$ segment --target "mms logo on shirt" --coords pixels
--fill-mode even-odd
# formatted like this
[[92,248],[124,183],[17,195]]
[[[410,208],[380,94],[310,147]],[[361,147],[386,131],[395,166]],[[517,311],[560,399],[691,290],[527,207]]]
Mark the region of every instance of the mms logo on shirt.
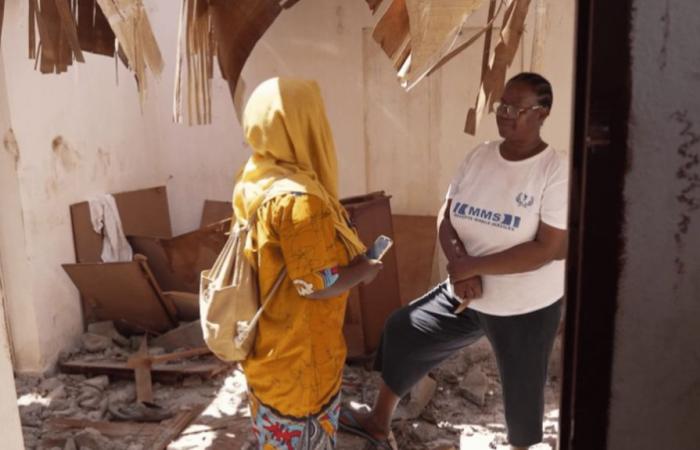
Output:
[[496,227],[511,230],[519,228],[521,221],[521,217],[510,214],[493,211],[486,208],[477,207],[463,203],[457,202],[453,208],[453,214],[459,218],[463,218]]
[[519,207],[528,208],[534,204],[534,196],[528,195],[522,192],[516,196],[516,201]]

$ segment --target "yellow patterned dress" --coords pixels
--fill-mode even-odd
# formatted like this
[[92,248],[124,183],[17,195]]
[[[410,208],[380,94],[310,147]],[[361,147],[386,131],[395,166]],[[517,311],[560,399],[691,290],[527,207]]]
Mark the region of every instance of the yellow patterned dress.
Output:
[[311,194],[290,193],[276,196],[262,204],[258,211],[257,240],[260,290],[263,296],[271,287],[283,267],[289,272],[260,319],[254,350],[243,365],[249,386],[254,430],[262,449],[309,450],[333,448],[339,409],[339,395],[346,352],[342,331],[347,293],[328,299],[310,299],[303,296],[326,287],[333,282],[332,270],[348,264],[347,252],[337,234],[331,209],[319,198]]

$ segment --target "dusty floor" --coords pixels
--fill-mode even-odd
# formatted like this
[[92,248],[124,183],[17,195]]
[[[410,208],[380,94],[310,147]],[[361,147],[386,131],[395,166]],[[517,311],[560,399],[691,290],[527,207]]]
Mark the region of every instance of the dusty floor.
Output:
[[[59,374],[46,378],[18,377],[16,381],[19,407],[27,449],[96,450],[145,450],[153,447],[147,436],[132,431],[111,439],[95,429],[58,430],[51,423],[51,418],[66,417],[98,421],[112,421],[145,414],[156,420],[196,405],[206,405],[206,409],[167,448],[172,450],[199,449],[241,449],[247,446],[249,423],[245,380],[241,371],[233,369],[207,381],[191,376],[176,384],[154,384],[155,402],[159,408],[136,408],[134,383],[127,380],[111,380],[105,376],[88,378],[84,376]],[[431,373],[437,384],[435,394],[417,419],[394,421],[393,428],[400,450],[437,449],[505,449],[505,430],[500,386],[495,363],[486,340],[459,353]],[[357,405],[370,404],[374,398],[379,375],[355,366],[346,368],[343,390],[344,401]],[[547,386],[546,399],[545,442],[537,446],[536,450],[556,449],[559,383],[556,376],[551,376]],[[361,439],[340,433],[338,443],[338,450],[362,449],[367,447]],[[559,374],[556,350],[550,373]],[[120,353],[116,347],[105,352]],[[406,401],[401,408],[406,409]]]

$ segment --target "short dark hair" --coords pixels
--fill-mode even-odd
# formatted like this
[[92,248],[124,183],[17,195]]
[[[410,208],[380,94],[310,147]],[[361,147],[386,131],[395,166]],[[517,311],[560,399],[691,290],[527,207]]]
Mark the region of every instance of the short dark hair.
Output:
[[524,83],[531,87],[535,93],[538,100],[539,105],[548,109],[551,109],[553,102],[553,93],[551,83],[545,78],[537,73],[527,72],[523,72],[509,79],[508,84],[517,82],[520,83]]

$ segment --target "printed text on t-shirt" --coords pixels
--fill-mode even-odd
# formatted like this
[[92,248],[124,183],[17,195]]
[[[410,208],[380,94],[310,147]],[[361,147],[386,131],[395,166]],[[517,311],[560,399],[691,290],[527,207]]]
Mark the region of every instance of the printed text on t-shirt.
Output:
[[510,214],[493,211],[486,208],[482,208],[464,203],[456,202],[453,208],[454,217],[468,219],[481,223],[504,229],[513,230],[517,229],[520,225],[521,221],[521,217]]

